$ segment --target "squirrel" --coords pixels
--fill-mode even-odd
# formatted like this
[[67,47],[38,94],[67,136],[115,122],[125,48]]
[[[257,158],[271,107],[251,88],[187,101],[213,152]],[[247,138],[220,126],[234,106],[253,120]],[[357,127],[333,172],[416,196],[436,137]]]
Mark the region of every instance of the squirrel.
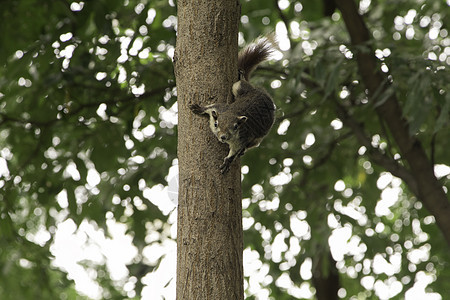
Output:
[[229,144],[229,152],[220,168],[222,174],[228,172],[231,164],[236,158],[243,155],[247,149],[257,147],[268,133],[274,123],[275,105],[269,94],[261,88],[255,87],[248,82],[250,75],[257,65],[266,60],[274,50],[272,41],[270,37],[263,37],[256,42],[249,45],[239,52],[238,61],[239,80],[232,85],[232,93],[234,97],[234,102],[225,104],[213,104],[205,106],[201,106],[197,104],[191,104],[189,107],[193,113],[201,115],[208,115],[211,130],[220,142]]

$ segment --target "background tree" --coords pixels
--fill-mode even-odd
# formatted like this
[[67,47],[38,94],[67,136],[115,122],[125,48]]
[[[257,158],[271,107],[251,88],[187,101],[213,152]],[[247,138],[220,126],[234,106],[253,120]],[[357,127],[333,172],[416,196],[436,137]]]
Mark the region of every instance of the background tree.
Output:
[[[445,296],[450,288],[448,237],[449,139],[449,66],[448,3],[440,0],[418,1],[243,1],[239,39],[240,47],[266,31],[276,30],[284,57],[257,70],[251,81],[266,87],[278,106],[277,123],[260,148],[248,152],[242,159],[242,170],[245,294],[249,297],[271,297],[278,299],[328,297],[321,286],[333,287],[333,296],[389,299],[427,292]],[[165,246],[174,239],[175,205],[168,199],[160,200],[155,194],[164,190],[177,167],[177,108],[172,63],[178,21],[174,1],[34,1],[2,1],[0,31],[0,233],[0,295],[2,299],[59,298],[77,298],[80,290],[53,257],[62,225],[69,224],[80,233],[87,223],[108,240],[112,224],[124,224],[136,252],[127,264],[128,273],[117,278],[105,259],[86,258],[76,261],[100,287],[96,298],[120,298],[148,294],[150,284],[146,278],[163,271],[164,255],[154,249]],[[174,290],[174,280],[160,283]],[[87,246],[95,237],[86,235],[84,239]]]

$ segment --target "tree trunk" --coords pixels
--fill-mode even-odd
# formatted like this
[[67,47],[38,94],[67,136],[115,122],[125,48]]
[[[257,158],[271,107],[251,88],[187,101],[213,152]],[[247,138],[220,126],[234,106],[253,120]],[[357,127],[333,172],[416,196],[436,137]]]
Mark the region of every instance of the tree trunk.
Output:
[[194,114],[188,109],[189,104],[207,105],[216,102],[225,102],[231,100],[231,86],[238,76],[237,67],[237,43],[240,9],[239,2],[223,0],[217,1],[178,1],[178,35],[174,60],[178,99],[178,128],[179,192],[177,235],[177,299],[244,299],[242,257],[243,247],[241,189],[239,162],[235,162],[226,176],[221,174],[219,168],[228,151],[226,144],[219,143],[209,128],[209,121],[205,118]]
[[327,254],[319,253],[314,257],[313,256],[312,282],[316,290],[316,295],[317,300],[339,300],[338,291],[340,287],[339,273],[336,267],[336,263],[333,258],[331,254],[327,248]]

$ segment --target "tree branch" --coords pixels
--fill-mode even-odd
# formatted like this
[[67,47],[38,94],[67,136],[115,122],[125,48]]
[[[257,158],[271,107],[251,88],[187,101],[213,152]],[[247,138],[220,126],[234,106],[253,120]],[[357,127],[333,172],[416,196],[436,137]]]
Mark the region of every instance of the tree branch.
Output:
[[419,198],[434,217],[448,244],[450,244],[450,204],[442,186],[435,177],[434,172],[433,165],[427,157],[422,145],[418,139],[410,135],[409,125],[405,119],[398,101],[394,92],[385,100],[381,102],[375,97],[379,92],[388,88],[389,84],[380,71],[373,49],[369,46],[370,40],[370,34],[363,19],[359,14],[354,0],[335,0],[338,8],[340,10],[352,43],[356,51],[356,59],[362,80],[369,92],[369,97],[377,113],[385,122],[396,142],[402,156],[410,166],[411,174],[414,178],[417,185],[417,192]]
[[68,111],[68,112],[64,114],[62,118],[56,118],[43,121],[39,120],[28,119],[24,119],[8,115],[8,114],[0,112],[0,126],[8,122],[12,122],[20,124],[30,124],[37,127],[43,127],[51,125],[65,118],[77,115],[83,110],[88,108],[97,107],[101,104],[112,105],[123,103],[128,103],[132,101],[138,101],[143,99],[148,98],[165,91],[168,88],[172,88],[176,85],[172,82],[170,85],[154,89],[146,92],[139,96],[136,96],[131,94],[119,99],[112,99],[95,102],[83,103],[77,107]]
[[[384,168],[395,176],[398,177],[404,181],[414,195],[419,196],[417,184],[414,177],[408,169],[401,165],[391,157],[386,154],[381,152],[380,149],[373,147],[370,138],[364,130],[363,126],[348,113],[344,106],[342,106],[336,98],[332,98],[336,106],[338,116],[344,124],[346,126],[351,129],[354,135],[362,146],[366,147],[367,151],[367,155],[372,162]],[[314,88],[320,87],[313,81],[307,77],[302,76],[302,82]],[[383,130],[387,131],[382,124]],[[380,122],[384,121],[380,117]],[[387,137],[387,133],[384,133]]]
[[291,29],[289,25],[289,21],[283,12],[280,8],[277,0],[275,0],[273,1],[276,12],[277,11],[280,18],[284,24],[288,33],[287,36],[289,40],[291,45],[293,45],[292,40],[291,41],[292,34]]
[[339,117],[344,124],[351,129],[361,145],[365,146],[367,150],[367,154],[372,161],[377,164],[384,168],[395,176],[401,178],[406,184],[414,195],[419,196],[417,184],[414,177],[409,170],[404,167],[392,158],[389,157],[381,152],[379,149],[372,146],[371,141],[360,124],[346,111],[344,107],[335,101]]

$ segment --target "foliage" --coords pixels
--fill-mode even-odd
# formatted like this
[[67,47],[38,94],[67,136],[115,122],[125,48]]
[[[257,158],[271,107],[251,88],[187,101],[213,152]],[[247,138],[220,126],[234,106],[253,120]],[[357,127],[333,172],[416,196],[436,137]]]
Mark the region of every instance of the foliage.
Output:
[[[1,2],[0,73],[0,269],[2,276],[0,294],[2,299],[58,298],[82,299],[63,269],[55,265],[52,251],[58,226],[71,219],[78,228],[86,221],[108,236],[110,221],[126,224],[127,231],[139,253],[129,264],[127,277],[116,281],[104,263],[80,262],[102,287],[100,298],[118,298],[140,296],[144,275],[157,269],[162,257],[150,262],[143,253],[147,246],[164,243],[170,236],[173,214],[160,208],[148,190],[167,186],[168,170],[176,161],[176,94],[171,59],[175,45],[176,11],[173,1],[104,0],[81,2],[28,0]],[[395,141],[375,113],[362,83],[354,57],[358,49],[352,48],[339,12],[324,17],[325,6],[322,1],[242,1],[242,40],[249,41],[261,34],[274,30],[289,44],[281,61],[274,61],[255,72],[252,82],[265,87],[274,98],[278,108],[276,125],[260,147],[247,153],[242,159],[243,172],[245,247],[262,262],[255,272],[263,276],[246,278],[247,296],[252,297],[266,293],[275,299],[289,299],[293,296],[310,297],[313,285],[308,269],[312,270],[331,253],[340,275],[341,295],[366,298],[375,297],[386,298],[403,297],[423,277],[431,278],[428,291],[444,294],[450,288],[449,251],[432,217],[405,184],[371,159],[371,150],[361,144],[339,114],[339,107],[344,108],[371,141],[371,145],[402,164]],[[383,71],[390,74],[391,88],[378,94],[381,100],[393,92],[400,101],[412,135],[417,135],[435,165],[449,166],[449,48],[447,4],[443,1],[360,1],[360,9],[372,34],[372,45]],[[449,188],[448,174],[439,178],[443,186]],[[132,290],[124,287],[131,278],[137,279]],[[325,275],[328,266],[319,266]]]
[[[51,265],[49,248],[53,238],[51,234],[43,241],[39,251],[33,251],[36,232],[43,230],[54,234],[58,223],[70,217],[78,226],[84,220],[89,220],[106,231],[106,220],[113,219],[125,223],[134,238],[134,245],[141,250],[145,245],[146,221],[168,220],[152,202],[141,203],[145,189],[165,182],[164,178],[176,155],[176,130],[166,115],[175,102],[173,95],[174,84],[170,58],[167,53],[173,50],[175,35],[172,24],[163,25],[162,21],[175,14],[175,8],[162,1],[145,4],[133,1],[124,5],[123,1],[103,1],[79,2],[49,1],[43,4],[37,1],[12,1],[2,6],[3,27],[2,50],[1,93],[0,115],[2,159],[9,169],[2,176],[1,212],[2,262],[12,261],[1,269],[11,280],[23,277],[25,281],[0,287],[15,298],[28,299],[27,293],[34,293],[22,287],[44,280],[42,270],[51,270],[47,284],[55,285],[48,290],[58,293],[58,288],[70,287],[65,277]],[[105,284],[104,296],[117,294],[111,280],[97,279]],[[24,267],[21,260],[27,260],[30,268]]]

